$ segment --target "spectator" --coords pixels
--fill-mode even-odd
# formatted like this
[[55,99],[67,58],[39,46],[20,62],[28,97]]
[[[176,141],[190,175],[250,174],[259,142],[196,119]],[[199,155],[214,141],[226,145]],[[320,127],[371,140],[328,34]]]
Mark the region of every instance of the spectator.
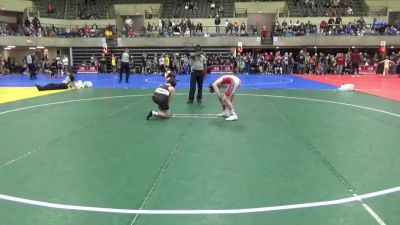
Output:
[[302,49],[299,53],[299,55],[297,57],[297,72],[300,74],[304,74],[305,71],[306,61],[303,50]]
[[264,40],[268,38],[268,34],[267,27],[265,25],[262,27],[262,31],[261,35]]
[[359,75],[359,65],[361,62],[361,56],[357,49],[354,49],[353,53],[351,55],[351,61],[352,73],[355,74]]
[[203,26],[201,22],[198,22],[196,26],[196,28],[195,32],[197,33],[199,30],[201,34],[202,32],[203,34]]
[[219,14],[217,14],[215,18],[214,25],[215,23],[216,29],[216,33],[220,33],[220,27],[219,27],[221,23],[221,20]]
[[346,11],[346,15],[350,16],[353,15],[353,11],[351,7],[349,6]]
[[107,69],[107,61],[106,57],[104,53],[103,52],[99,61],[99,66],[102,73],[106,73],[108,72]]
[[111,63],[113,71],[113,75],[114,74],[116,73],[117,59],[114,54],[112,54]]
[[125,26],[126,31],[128,31],[132,28],[133,24],[133,21],[128,15],[126,19],[125,20],[125,24],[124,22]]
[[53,14],[55,11],[55,6],[50,3],[49,3],[47,7],[47,13],[49,14]]
[[105,32],[105,35],[108,40],[111,40],[113,35],[112,30],[111,29],[107,29]]
[[252,33],[254,37],[257,33],[258,35],[258,30],[257,25],[251,25],[252,29]]
[[31,23],[30,22],[28,17],[26,17],[25,22],[24,21],[25,28],[29,28]]
[[218,14],[222,15],[223,17],[224,13],[224,8],[222,4],[220,4],[218,8]]
[[21,16],[18,16],[17,19],[17,32],[20,34],[24,33],[23,32],[23,22]]
[[62,60],[63,70],[61,74],[63,77],[63,72],[64,72],[66,73],[69,68],[69,60],[67,56],[65,55],[64,55]]
[[344,70],[343,72],[343,70],[345,65],[345,58],[342,53],[338,53],[337,58],[336,56],[337,68],[337,74],[339,75],[343,75]]

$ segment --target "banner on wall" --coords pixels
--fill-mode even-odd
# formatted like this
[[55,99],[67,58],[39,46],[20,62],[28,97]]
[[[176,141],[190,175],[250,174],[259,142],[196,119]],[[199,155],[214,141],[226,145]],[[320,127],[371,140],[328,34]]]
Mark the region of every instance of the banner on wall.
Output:
[[98,69],[97,66],[89,65],[80,65],[78,66],[77,67],[77,73],[98,73]]
[[376,74],[377,67],[372,65],[373,66],[359,66],[359,73],[362,74]]
[[233,72],[233,66],[231,65],[211,65],[211,72]]

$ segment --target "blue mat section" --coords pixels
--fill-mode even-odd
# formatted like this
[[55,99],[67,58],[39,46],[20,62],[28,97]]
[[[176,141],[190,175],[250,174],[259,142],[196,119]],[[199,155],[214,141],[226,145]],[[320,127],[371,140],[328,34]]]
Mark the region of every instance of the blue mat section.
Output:
[[[291,75],[237,75],[242,81],[241,89],[308,89],[312,90],[331,89],[335,89],[338,87],[331,85],[305,79]],[[165,82],[164,78],[158,74],[148,75],[134,74],[130,76],[129,83],[124,83],[125,75],[123,75],[123,83],[118,83],[119,77],[120,76],[112,74],[77,74],[75,79],[85,81],[93,81],[93,88],[153,88],[158,87],[159,84]],[[25,75],[7,75],[3,76],[0,76],[0,87],[33,87],[35,84],[44,85],[48,83],[60,83],[64,78],[49,78],[48,75],[38,75],[36,80],[29,80],[29,76]],[[190,75],[178,75],[177,77],[178,81],[177,88],[189,88],[190,80]],[[209,74],[204,82],[204,86],[207,87],[212,82],[222,75],[220,74]]]

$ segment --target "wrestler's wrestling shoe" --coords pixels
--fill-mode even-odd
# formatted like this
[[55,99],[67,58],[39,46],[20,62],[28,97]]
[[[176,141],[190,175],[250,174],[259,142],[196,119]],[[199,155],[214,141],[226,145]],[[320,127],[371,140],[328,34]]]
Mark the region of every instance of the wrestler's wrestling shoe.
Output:
[[146,119],[149,120],[152,116],[152,111],[150,111],[147,116]]
[[238,116],[236,114],[232,114],[234,115],[231,115],[227,118],[224,120],[229,121],[234,121],[238,120]]
[[219,117],[229,117],[229,113],[225,111],[216,115]]

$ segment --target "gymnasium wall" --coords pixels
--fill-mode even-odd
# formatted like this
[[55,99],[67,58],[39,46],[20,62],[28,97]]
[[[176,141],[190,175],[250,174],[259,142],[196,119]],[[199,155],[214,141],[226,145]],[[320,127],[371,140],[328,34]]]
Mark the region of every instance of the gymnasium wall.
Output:
[[387,7],[392,11],[400,11],[400,1],[398,0],[365,0],[368,6],[375,8],[380,8]]
[[24,46],[31,46],[35,47],[38,46],[42,46],[49,47],[47,46],[58,47],[95,47],[102,46],[102,38],[59,38],[39,37],[41,38],[36,37],[14,36],[0,36],[0,45],[7,46],[7,45]]
[[[294,24],[297,20],[298,21],[306,23],[309,21],[313,24],[320,24],[322,20],[328,21],[330,17],[290,17],[288,18],[282,17],[277,20],[281,23],[284,21],[288,22],[288,24],[291,20]],[[388,21],[388,17],[386,16],[374,16],[372,17],[363,17],[367,24],[372,24],[372,23],[375,17],[378,21]],[[342,22],[343,24],[354,23],[361,17],[357,16],[359,17],[355,17],[351,16],[353,17],[342,17]]]
[[2,52],[2,57],[3,59],[7,59],[11,52],[18,62],[19,63],[21,63],[22,59],[28,54],[39,55],[37,56],[42,56],[46,53],[49,59],[53,59],[57,57],[57,51],[62,54],[63,53],[67,53],[65,54],[69,55],[69,49],[52,48],[48,48],[46,52],[42,49],[32,50],[28,49],[28,47],[17,47],[17,48],[10,50],[4,50],[3,54]]
[[23,12],[24,12],[25,8],[29,8],[33,7],[33,3],[32,1],[24,0],[1,0],[0,3],[0,10],[3,11]]
[[300,47],[305,46],[330,47],[328,46],[337,47],[353,47],[351,46],[360,47],[376,47],[380,46],[381,41],[386,41],[386,46],[395,46],[400,47],[399,37],[395,36],[342,36],[338,37],[334,36],[310,36],[304,37],[274,37],[274,46]]
[[105,20],[107,19],[102,20],[96,19],[98,20],[69,20],[59,19],[43,18],[39,18],[42,25],[47,25],[52,24],[58,26],[68,26],[70,25],[75,26],[77,25],[82,26],[87,25],[91,25],[95,24],[101,27],[104,27],[108,25],[114,25],[116,24],[115,19]]
[[247,13],[276,13],[278,9],[287,8],[286,2],[284,1],[281,1],[277,2],[235,2],[235,8],[238,9],[238,8],[247,9]]
[[145,11],[147,11],[150,7],[155,11],[159,11],[161,7],[161,4],[115,4],[114,7],[116,14],[123,15],[145,15]]

